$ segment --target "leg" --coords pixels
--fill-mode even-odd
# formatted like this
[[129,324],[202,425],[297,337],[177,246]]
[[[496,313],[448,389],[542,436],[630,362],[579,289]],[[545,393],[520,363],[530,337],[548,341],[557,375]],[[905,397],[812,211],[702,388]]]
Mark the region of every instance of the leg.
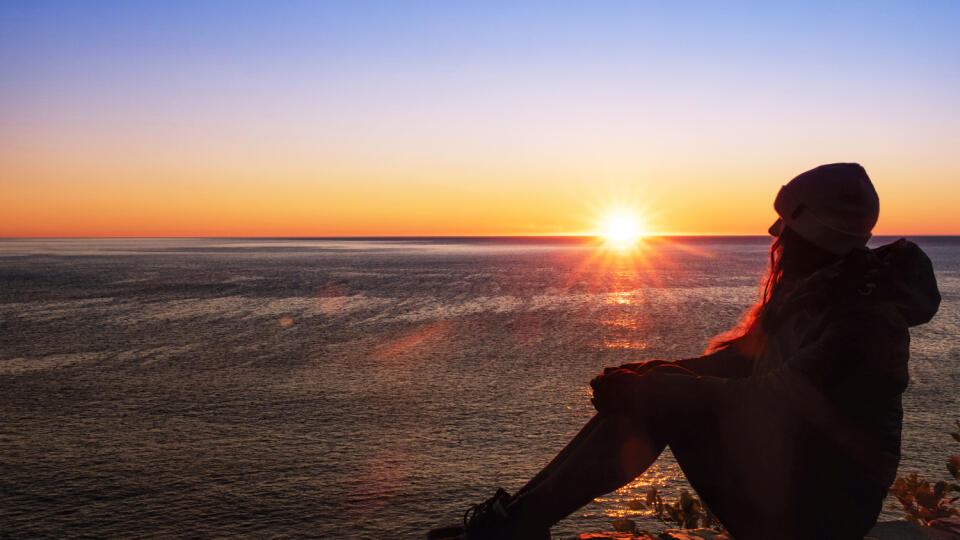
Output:
[[[584,441],[588,440],[601,421],[601,415],[595,415],[561,451],[554,459],[521,489],[515,495],[519,496],[537,486],[546,478],[555,472]],[[651,360],[627,365],[620,367],[629,368],[638,373],[644,373],[655,370],[669,373],[674,372],[689,375],[694,375],[691,371],[684,368],[672,366],[670,362],[659,360]]]
[[543,530],[599,496],[623,486],[645,471],[657,458],[664,448],[665,442],[660,441],[641,419],[622,415],[597,415],[555,459],[523,489],[508,510],[513,518],[525,529],[532,531]]
[[628,413],[612,411],[596,415],[553,460],[509,501],[504,501],[504,510],[499,494],[485,503],[474,507],[475,514],[464,527],[450,527],[431,531],[430,538],[449,538],[466,531],[469,538],[540,538],[553,524],[599,496],[623,486],[642,473],[656,460],[670,438],[662,417],[672,417],[672,407],[678,399],[685,399],[690,395],[674,392],[672,387],[660,388],[663,378],[697,379],[688,375],[651,375],[644,378],[644,387],[636,390],[652,394],[648,404]]
[[602,419],[599,415],[595,415],[559,453],[555,456],[553,460],[515,494],[515,497],[520,496],[537,486],[546,478],[553,474],[584,441],[588,439],[598,426],[602,423]]
[[724,405],[715,398],[724,385],[720,379],[692,376],[687,373],[659,368],[643,375],[641,385],[636,390],[646,396],[645,403],[634,411],[627,413],[601,413],[594,417],[554,460],[519,492],[517,500],[508,510],[519,523],[529,523],[533,530],[547,528],[595,498],[623,486],[644,472],[657,458],[668,443],[678,442],[685,451],[701,454],[711,454],[706,450],[716,444],[717,438],[686,436],[713,432],[717,425],[712,417],[714,405]]
[[[519,496],[537,486],[542,480],[550,475],[559,468],[574,451],[581,445],[583,441],[587,440],[601,421],[600,415],[595,415],[561,451],[553,460],[532,479],[515,494]],[[640,374],[655,370],[668,373],[674,372],[696,376],[693,372],[686,368],[675,366],[670,362],[659,360],[650,360],[621,366],[621,368],[628,368]]]

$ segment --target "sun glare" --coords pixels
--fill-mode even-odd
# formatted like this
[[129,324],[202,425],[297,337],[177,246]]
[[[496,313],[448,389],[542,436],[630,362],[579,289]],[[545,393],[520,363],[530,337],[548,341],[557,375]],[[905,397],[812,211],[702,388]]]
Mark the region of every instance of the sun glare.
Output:
[[615,212],[609,214],[604,220],[602,228],[601,235],[609,246],[619,249],[624,249],[632,247],[637,243],[638,239],[644,236],[644,232],[639,224],[636,216],[626,212]]

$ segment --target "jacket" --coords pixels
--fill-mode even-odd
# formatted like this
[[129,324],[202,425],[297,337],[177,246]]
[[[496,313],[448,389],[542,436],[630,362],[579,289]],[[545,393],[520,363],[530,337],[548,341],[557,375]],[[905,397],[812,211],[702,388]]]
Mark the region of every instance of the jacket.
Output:
[[[939,308],[940,298],[931,262],[918,246],[903,239],[876,249],[861,249],[801,280],[782,301],[776,302],[749,332],[715,353],[671,363],[698,376],[692,391],[715,410],[713,438],[718,440],[717,458],[705,458],[700,450],[674,449],[682,468],[710,505],[738,538],[763,538],[778,529],[792,530],[796,538],[822,537],[842,523],[861,535],[874,522],[887,489],[895,478],[900,455],[902,416],[901,396],[908,384],[909,328],[929,321]],[[681,379],[680,375],[660,377],[664,391]],[[674,371],[662,365],[650,365],[650,373]],[[822,523],[811,523],[810,516],[820,515]]]

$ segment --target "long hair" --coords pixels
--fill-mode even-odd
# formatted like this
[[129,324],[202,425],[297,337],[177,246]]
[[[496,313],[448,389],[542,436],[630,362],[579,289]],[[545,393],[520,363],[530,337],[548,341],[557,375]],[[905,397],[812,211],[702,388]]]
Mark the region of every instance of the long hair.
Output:
[[788,227],[784,227],[783,232],[772,241],[770,249],[768,270],[760,283],[760,300],[746,311],[740,322],[730,330],[715,337],[706,352],[717,351],[728,346],[735,340],[749,334],[763,336],[774,328],[776,321],[775,315],[787,304],[796,287],[803,279],[817,270],[836,261],[840,257],[816,246]]

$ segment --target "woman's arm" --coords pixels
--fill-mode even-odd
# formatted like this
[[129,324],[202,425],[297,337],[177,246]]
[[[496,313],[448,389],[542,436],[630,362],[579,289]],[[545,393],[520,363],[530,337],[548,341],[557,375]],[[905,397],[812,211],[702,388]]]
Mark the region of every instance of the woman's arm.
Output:
[[658,359],[632,363],[622,365],[616,368],[607,368],[606,372],[622,368],[637,374],[642,374],[655,370],[659,373],[666,372],[725,378],[740,378],[749,376],[753,368],[754,360],[741,352],[745,338],[738,338],[723,348],[703,356],[670,361]]
[[723,348],[703,356],[676,360],[673,364],[693,372],[698,375],[726,378],[741,378],[751,376],[755,360],[741,352],[737,342],[745,338],[738,338]]
[[605,368],[604,373],[619,370],[626,370],[638,375],[655,371],[659,373],[673,373],[722,378],[743,378],[751,375],[754,363],[753,359],[738,353],[730,348],[725,348],[703,356],[676,360],[669,360],[655,359],[625,364],[615,367]]

